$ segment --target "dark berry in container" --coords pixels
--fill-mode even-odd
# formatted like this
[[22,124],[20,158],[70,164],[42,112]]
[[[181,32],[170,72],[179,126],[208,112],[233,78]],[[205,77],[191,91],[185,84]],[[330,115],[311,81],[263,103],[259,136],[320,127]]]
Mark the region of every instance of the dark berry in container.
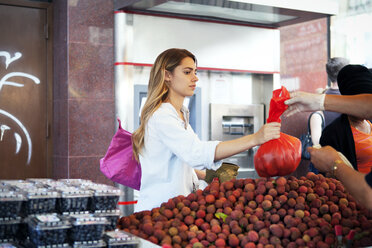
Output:
[[26,241],[29,236],[29,232],[28,227],[27,218],[22,218],[20,222],[18,232],[16,234],[16,239],[21,242]]
[[29,234],[30,242],[35,246],[41,246],[59,244],[63,244],[67,242],[67,237],[68,231],[71,227],[70,223],[63,217],[56,214],[43,214],[30,216],[27,219],[29,230]]
[[6,185],[0,182],[0,192],[4,192],[13,191],[15,190],[9,185]]
[[119,198],[121,194],[121,190],[117,188],[106,185],[98,184],[94,184],[89,186],[89,189],[93,190],[93,195],[91,203],[91,209],[92,211],[101,210],[109,210],[116,209]]
[[57,199],[57,209],[60,213],[71,212],[76,212],[87,211],[88,209],[88,202],[89,200],[92,196],[92,191],[82,189],[75,187],[68,186],[66,187],[59,187],[55,188],[56,190],[60,192],[61,197]]
[[1,180],[1,182],[3,185],[11,187],[13,191],[21,191],[26,190],[31,188],[35,188],[35,187],[34,183],[23,180]]
[[67,187],[69,186],[60,181],[50,181],[45,183],[47,187],[48,188],[55,189],[59,187]]
[[69,216],[69,220],[72,226],[69,233],[69,238],[73,241],[91,241],[100,240],[103,234],[104,228],[108,223],[107,219],[104,217],[97,217],[90,214],[73,214]]
[[73,243],[73,248],[100,248],[107,247],[105,242],[102,240],[96,240],[92,241],[77,241]]
[[26,179],[26,182],[30,182],[34,184],[36,187],[41,188],[46,188],[50,187],[48,185],[55,182],[55,180],[54,179],[46,178],[30,178]]
[[87,186],[93,184],[94,184],[91,180],[85,179],[60,179],[57,181],[64,183],[65,185],[81,187],[83,186]]
[[67,243],[60,244],[46,245],[36,245],[32,243],[28,240],[26,241],[25,241],[21,247],[28,248],[71,248],[71,246]]
[[57,200],[60,196],[58,192],[53,190],[44,189],[38,188],[27,189],[26,196],[27,200],[25,204],[24,210],[26,215],[38,214],[47,213],[51,213],[56,212],[56,202]]
[[16,248],[21,247],[16,244],[12,242],[6,242],[2,243],[0,240],[0,247],[3,248]]
[[19,226],[21,222],[21,218],[19,217],[3,217],[5,218],[0,218],[0,240],[1,242],[7,240],[16,240],[16,235],[19,229]]
[[97,210],[94,212],[94,216],[100,217],[104,217],[108,220],[108,224],[105,226],[104,230],[106,231],[110,231],[115,230],[119,219],[121,214],[121,211],[118,209],[114,209],[112,210]]
[[134,235],[121,230],[115,230],[117,231],[113,231],[105,232],[105,233],[103,238],[107,244],[107,248],[134,248],[139,247],[139,239],[135,236]]
[[0,192],[0,218],[5,217],[16,217],[20,215],[21,208],[22,204],[26,199],[24,195],[22,193],[14,191],[2,191],[4,192]]

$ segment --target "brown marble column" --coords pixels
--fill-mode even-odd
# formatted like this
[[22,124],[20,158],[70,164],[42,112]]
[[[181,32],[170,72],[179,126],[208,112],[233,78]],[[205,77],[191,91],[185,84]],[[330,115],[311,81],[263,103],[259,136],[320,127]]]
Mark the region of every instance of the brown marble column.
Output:
[[[281,84],[286,87],[291,87],[294,83],[298,83],[298,90],[315,93],[317,88],[325,88],[327,85],[327,75],[325,66],[327,62],[328,56],[327,45],[328,43],[327,36],[328,38],[327,19],[323,18],[303,23],[287,26],[280,28],[280,39],[281,55],[280,60],[281,68],[280,72],[281,76]],[[307,120],[310,113],[299,113],[295,116],[292,116],[288,118],[282,117],[282,132],[298,137],[307,130]],[[302,160],[296,172],[292,174],[298,177],[307,174],[309,161]]]
[[53,30],[54,38],[54,84],[53,95],[54,112],[53,135],[54,144],[53,153],[53,178],[82,178],[108,184],[112,183],[99,171],[99,159],[103,157],[115,131],[114,69],[114,29],[114,19],[113,0],[53,0],[54,16]]

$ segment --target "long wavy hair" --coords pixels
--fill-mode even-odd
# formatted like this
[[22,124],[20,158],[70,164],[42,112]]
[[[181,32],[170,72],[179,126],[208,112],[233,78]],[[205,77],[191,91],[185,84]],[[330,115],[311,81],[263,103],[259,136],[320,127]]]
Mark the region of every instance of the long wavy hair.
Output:
[[139,155],[141,152],[144,145],[144,139],[146,126],[149,120],[152,115],[168,97],[169,88],[165,80],[165,71],[173,73],[174,69],[179,65],[184,58],[189,57],[193,59],[197,63],[195,56],[190,52],[184,49],[173,48],[164,51],[157,57],[154,64],[151,69],[148,86],[147,100],[146,101],[141,112],[140,123],[139,127],[132,135],[133,150],[133,154],[136,160],[139,161]]

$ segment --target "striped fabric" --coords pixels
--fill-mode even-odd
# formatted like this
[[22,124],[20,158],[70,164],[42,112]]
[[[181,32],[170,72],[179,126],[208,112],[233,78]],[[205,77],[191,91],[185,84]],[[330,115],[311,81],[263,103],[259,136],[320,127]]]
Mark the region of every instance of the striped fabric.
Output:
[[[372,167],[372,132],[369,134],[360,131],[355,128],[356,127],[351,126],[352,131],[354,140],[355,142],[356,156],[357,160],[358,170],[359,171],[366,174],[370,172]],[[372,128],[372,124],[368,121],[369,125],[371,125],[371,130]]]

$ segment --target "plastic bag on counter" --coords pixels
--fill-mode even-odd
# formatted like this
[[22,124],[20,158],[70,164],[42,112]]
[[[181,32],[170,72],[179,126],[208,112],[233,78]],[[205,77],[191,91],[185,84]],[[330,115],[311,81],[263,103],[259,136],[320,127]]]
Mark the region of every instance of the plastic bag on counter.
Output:
[[[285,176],[295,171],[301,160],[301,143],[299,139],[281,132],[280,134],[280,138],[268,141],[260,146],[255,155],[254,158],[255,169],[260,177]],[[288,107],[283,102],[290,98],[289,93],[286,88],[282,86],[282,89],[274,90],[272,98],[270,102],[269,115],[266,123],[275,122],[281,122],[280,117]]]

